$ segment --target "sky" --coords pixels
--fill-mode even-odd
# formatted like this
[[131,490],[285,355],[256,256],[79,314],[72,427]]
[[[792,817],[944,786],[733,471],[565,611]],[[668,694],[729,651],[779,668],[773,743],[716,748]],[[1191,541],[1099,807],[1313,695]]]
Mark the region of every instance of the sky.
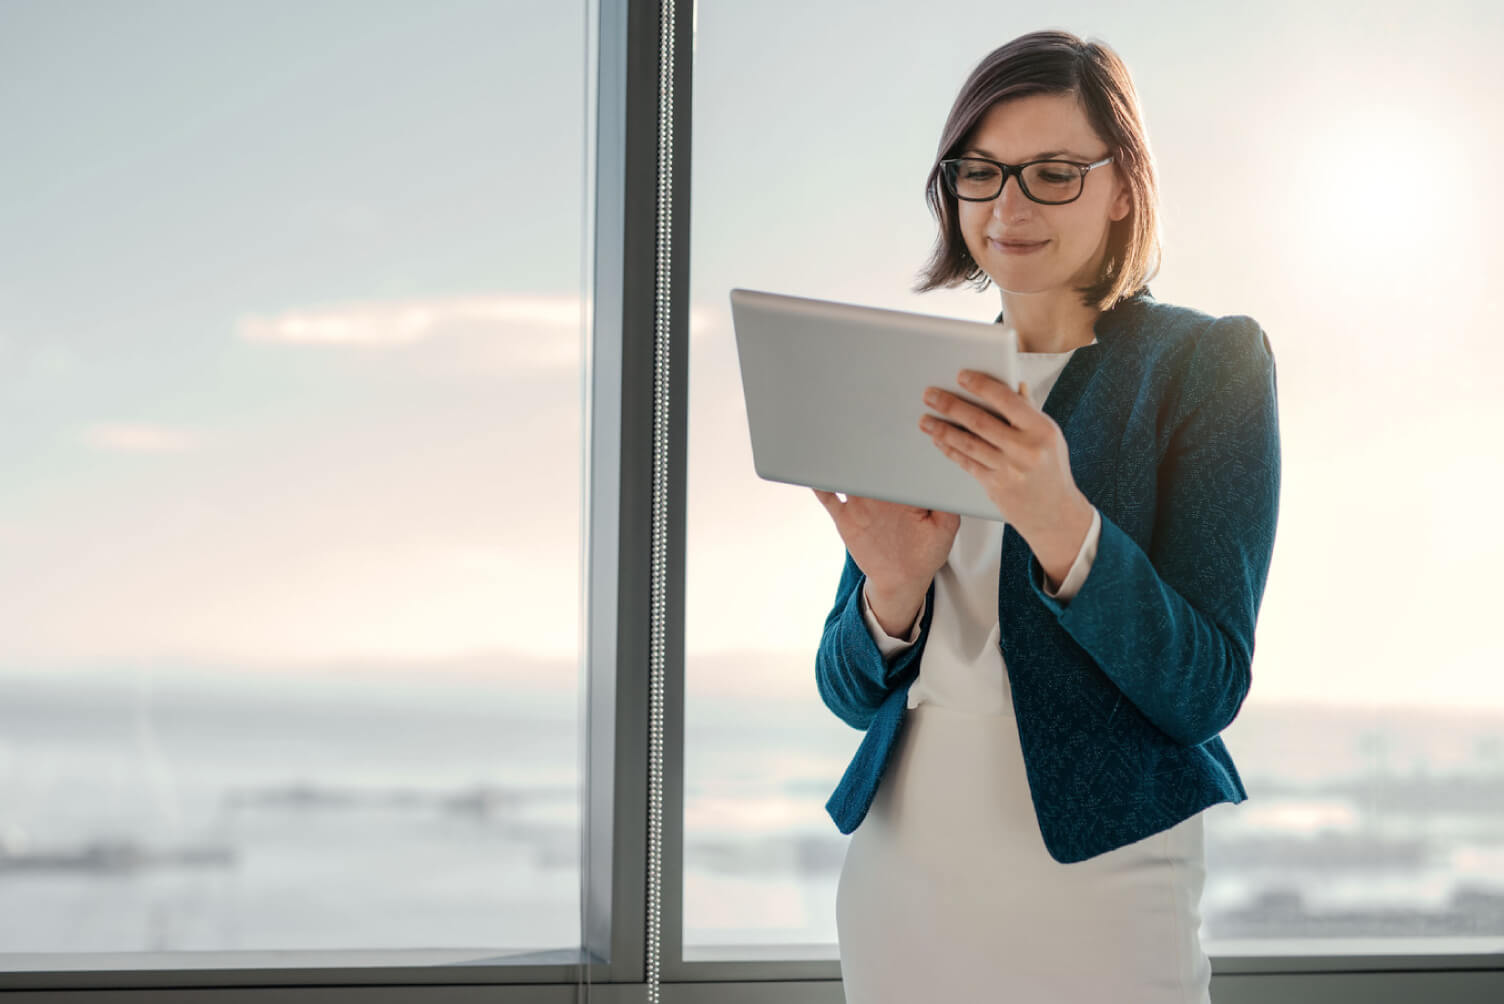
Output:
[[[275,671],[364,660],[479,665],[501,674],[559,659],[558,686],[572,686],[579,639],[580,527],[588,13],[583,3],[98,4],[0,1],[0,260],[0,670],[179,663]],[[1504,642],[1494,630],[1503,407],[1493,385],[1504,361],[1492,316],[1504,209],[1491,165],[1501,153],[1504,17],[1494,4],[1052,4],[1048,21],[1025,21],[998,3],[718,3],[697,7],[693,107],[687,643],[691,692],[809,695],[809,665],[844,559],[833,525],[808,490],[760,481],[753,472],[726,295],[734,285],[974,319],[996,316],[998,292],[908,293],[934,237],[921,189],[946,112],[966,74],[990,49],[1025,31],[1054,26],[1113,45],[1135,76],[1160,177],[1164,265],[1150,285],[1159,300],[1258,319],[1273,342],[1279,373],[1283,473],[1279,533],[1256,638],[1254,699],[1504,708]],[[819,158],[863,150],[867,168],[832,190]],[[726,672],[762,661],[766,675]]]
[[[1492,628],[1502,545],[1489,529],[1500,486],[1504,410],[1488,376],[1501,371],[1504,354],[1490,319],[1504,213],[1486,166],[1500,156],[1504,73],[1488,48],[1504,38],[1497,7],[1303,4],[1052,5],[1050,22],[1022,24],[1000,4],[947,4],[947,25],[914,4],[869,5],[860,19],[831,4],[794,19],[792,8],[701,5],[696,73],[693,298],[716,308],[691,365],[688,645],[731,647],[789,631],[792,650],[813,651],[844,559],[833,524],[808,490],[755,480],[738,395],[725,289],[738,286],[982,320],[996,317],[998,291],[909,294],[935,234],[921,191],[950,102],[971,69],[992,47],[1034,28],[1057,27],[1111,44],[1134,75],[1160,177],[1164,265],[1150,284],[1157,298],[1216,314],[1250,314],[1269,334],[1278,364],[1283,462],[1280,518],[1271,572],[1260,614],[1250,700],[1504,708],[1504,642]],[[836,196],[810,166],[819,155],[868,151],[867,171]],[[779,526],[777,536],[744,532],[751,523]],[[809,675],[808,659],[789,664],[791,678]]]
[[540,20],[525,4],[1,4],[0,120],[13,138],[0,165],[0,456],[7,472],[0,510],[1,663],[19,668],[169,659],[275,667],[342,658],[431,659],[523,647],[536,603],[557,612],[546,648],[573,650],[578,589],[584,6],[562,7]]

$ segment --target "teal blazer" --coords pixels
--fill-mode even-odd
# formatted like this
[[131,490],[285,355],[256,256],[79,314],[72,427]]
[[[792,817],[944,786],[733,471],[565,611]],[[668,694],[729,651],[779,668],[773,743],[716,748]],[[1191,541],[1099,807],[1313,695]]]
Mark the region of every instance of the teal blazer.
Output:
[[[1043,567],[1010,524],[1003,532],[998,604],[999,625],[1027,777],[1043,843],[1061,864],[1082,861],[1161,831],[1218,802],[1242,803],[1248,795],[1219,733],[1235,719],[1249,690],[1256,620],[1268,574],[1276,528],[1281,465],[1275,360],[1269,338],[1250,316],[1217,316],[1155,300],[1146,286],[1096,319],[1096,342],[1075,349],[1042,406],[1064,431],[1074,482],[1102,516],[1098,551],[1079,592],[1063,603],[1045,593]],[[816,682],[822,701],[840,720],[866,733],[825,808],[843,834],[855,831],[871,803],[905,718],[908,691],[917,677],[935,608],[932,581],[917,643],[885,660],[867,629],[859,603],[865,576],[847,552],[835,599],[816,652]]]

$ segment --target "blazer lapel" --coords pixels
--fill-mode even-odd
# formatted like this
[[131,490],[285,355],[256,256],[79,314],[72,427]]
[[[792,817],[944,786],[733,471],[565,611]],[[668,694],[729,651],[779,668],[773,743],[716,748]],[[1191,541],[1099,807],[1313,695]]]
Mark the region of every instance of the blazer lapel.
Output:
[[[1130,321],[1129,315],[1146,300],[1152,300],[1152,295],[1146,285],[1140,292],[1099,315],[1094,326],[1095,342],[1077,348],[1065,365],[1042,406],[1042,410],[1056,421],[1072,446],[1073,462],[1075,450],[1071,421],[1084,394],[1100,370],[1107,348],[1115,342],[1123,325]],[[1004,315],[1000,312],[995,323],[1002,323]]]
[[1100,340],[1096,343],[1079,346],[1066,363],[1042,405],[1042,410],[1057,422],[1070,443],[1071,420],[1086,388],[1099,370],[1103,346]]
[[[1152,295],[1146,286],[1141,292],[1098,316],[1094,329],[1096,342],[1078,347],[1064,366],[1041,407],[1060,427],[1067,443],[1073,479],[1086,497],[1106,513],[1105,501],[1111,497],[1111,480],[1115,473],[1117,439],[1110,430],[1099,428],[1103,409],[1089,406],[1083,410],[1078,407],[1099,381],[1109,349],[1118,338],[1125,325],[1133,323],[1130,315]],[[1016,583],[1025,580],[1031,550],[1011,524],[1005,524],[1000,569],[1000,597],[1008,595],[1006,588],[1011,576]]]

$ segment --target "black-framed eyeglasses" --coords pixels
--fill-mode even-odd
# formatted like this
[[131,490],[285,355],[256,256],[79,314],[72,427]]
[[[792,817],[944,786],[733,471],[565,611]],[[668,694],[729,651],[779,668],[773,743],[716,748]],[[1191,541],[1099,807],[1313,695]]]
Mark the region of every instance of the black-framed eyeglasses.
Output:
[[947,189],[957,198],[967,201],[990,201],[1000,195],[1009,174],[1018,175],[1020,189],[1030,200],[1047,205],[1058,205],[1072,202],[1079,198],[1084,190],[1085,175],[1090,171],[1111,162],[1114,158],[1110,155],[1090,164],[1063,160],[1040,160],[1012,166],[987,158],[968,156],[943,160],[939,163]]

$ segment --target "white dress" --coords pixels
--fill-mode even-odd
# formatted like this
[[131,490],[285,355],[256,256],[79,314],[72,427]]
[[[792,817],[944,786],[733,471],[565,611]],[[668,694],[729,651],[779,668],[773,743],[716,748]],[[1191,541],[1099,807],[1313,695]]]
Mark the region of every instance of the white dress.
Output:
[[[837,892],[837,923],[844,991],[847,1004],[911,1004],[916,1001],[1109,1002],[1116,1004],[1208,1004],[1211,966],[1200,944],[1200,900],[1205,878],[1202,818],[1200,812],[1165,831],[1085,861],[1061,865],[1044,847],[1028,787],[1003,653],[999,651],[998,585],[1003,523],[963,516],[949,559],[935,576],[935,612],[898,740],[869,810],[848,844]],[[1018,354],[1030,401],[1042,403],[1073,351]],[[1068,599],[1079,590],[1097,550],[1099,514],[1057,596]],[[917,642],[919,619],[906,640],[888,637],[869,610],[864,589],[861,604],[869,630],[885,656]]]

